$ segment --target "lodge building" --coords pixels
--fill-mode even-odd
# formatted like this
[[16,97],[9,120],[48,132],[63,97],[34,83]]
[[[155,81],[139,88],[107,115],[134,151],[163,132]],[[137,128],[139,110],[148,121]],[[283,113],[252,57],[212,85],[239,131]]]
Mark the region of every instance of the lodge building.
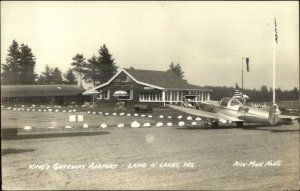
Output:
[[[196,98],[192,101],[201,101],[210,99],[210,90],[194,85],[190,84],[176,76],[175,73],[168,71],[162,71],[144,70],[129,68],[131,69],[122,69],[112,77],[109,81],[91,89],[86,91],[96,92],[93,94],[96,104],[100,106],[104,104],[114,104],[118,102],[125,102],[128,108],[134,107],[135,104],[139,104],[143,103],[155,107],[164,107],[168,103],[177,103],[181,102],[181,98],[185,95],[196,95]],[[118,92],[127,92],[123,95],[117,95]]]

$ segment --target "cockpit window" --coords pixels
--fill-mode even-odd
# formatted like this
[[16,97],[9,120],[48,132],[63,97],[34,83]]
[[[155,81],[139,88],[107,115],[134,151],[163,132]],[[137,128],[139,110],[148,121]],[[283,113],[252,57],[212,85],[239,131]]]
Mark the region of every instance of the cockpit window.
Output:
[[244,102],[243,104],[239,99],[232,99],[230,103],[230,106],[237,106],[235,105],[245,106]]
[[240,102],[236,100],[232,100],[230,103],[230,106],[233,106],[240,105]]
[[220,101],[220,105],[226,107],[227,107],[228,103],[230,100],[230,98],[224,98]]

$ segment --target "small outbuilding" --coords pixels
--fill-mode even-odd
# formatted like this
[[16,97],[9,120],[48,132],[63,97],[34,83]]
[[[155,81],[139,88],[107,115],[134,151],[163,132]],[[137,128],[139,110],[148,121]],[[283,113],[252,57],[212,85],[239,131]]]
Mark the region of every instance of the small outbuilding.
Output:
[[1,87],[1,103],[3,104],[7,103],[8,104],[12,104],[12,103],[16,104],[20,103],[25,104],[56,104],[60,105],[74,103],[83,103],[86,97],[81,94],[86,90],[76,85],[5,85]]

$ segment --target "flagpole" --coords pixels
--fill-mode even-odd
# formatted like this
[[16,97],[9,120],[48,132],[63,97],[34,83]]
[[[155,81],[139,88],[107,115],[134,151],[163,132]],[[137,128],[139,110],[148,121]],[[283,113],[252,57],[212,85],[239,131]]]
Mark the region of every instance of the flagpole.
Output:
[[275,55],[276,49],[276,34],[277,36],[276,32],[277,28],[276,30],[276,20],[274,16],[275,26],[274,34],[273,47],[273,104],[275,104],[275,63],[276,53]]
[[242,90],[243,88],[244,81],[243,78],[243,59],[245,58],[242,58]]

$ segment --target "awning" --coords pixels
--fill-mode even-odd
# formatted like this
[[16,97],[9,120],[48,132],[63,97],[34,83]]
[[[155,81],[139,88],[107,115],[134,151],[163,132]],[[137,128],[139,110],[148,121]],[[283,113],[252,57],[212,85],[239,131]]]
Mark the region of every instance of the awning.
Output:
[[126,91],[118,90],[120,91],[115,91],[113,95],[114,96],[128,96],[128,93]]

